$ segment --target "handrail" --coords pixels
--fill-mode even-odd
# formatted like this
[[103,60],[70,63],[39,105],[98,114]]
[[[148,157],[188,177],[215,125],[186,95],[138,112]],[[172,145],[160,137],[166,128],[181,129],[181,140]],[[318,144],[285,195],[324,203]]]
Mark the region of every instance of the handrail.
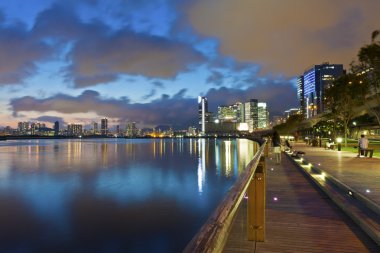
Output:
[[261,157],[264,153],[266,144],[265,140],[255,155],[248,165],[243,173],[228,193],[226,197],[213,213],[186,247],[183,252],[186,253],[198,253],[221,252],[225,246],[232,223],[233,219],[250,183],[253,178]]

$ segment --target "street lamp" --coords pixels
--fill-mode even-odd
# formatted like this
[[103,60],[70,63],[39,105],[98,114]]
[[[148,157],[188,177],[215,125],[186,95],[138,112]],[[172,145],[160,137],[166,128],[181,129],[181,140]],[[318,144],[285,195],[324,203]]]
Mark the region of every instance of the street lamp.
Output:
[[338,147],[338,151],[341,151],[341,148],[342,138],[340,137],[337,138]]

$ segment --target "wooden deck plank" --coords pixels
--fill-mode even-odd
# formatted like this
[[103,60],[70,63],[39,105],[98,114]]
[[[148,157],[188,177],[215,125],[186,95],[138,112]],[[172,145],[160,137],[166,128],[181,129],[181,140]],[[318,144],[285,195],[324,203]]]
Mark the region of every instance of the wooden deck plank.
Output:
[[[368,237],[322,193],[316,190],[297,168],[284,157],[281,165],[275,165],[271,160],[267,160],[267,192],[266,227],[267,229],[265,242],[256,242],[256,252],[357,252],[380,252],[379,247]],[[225,248],[223,252],[254,252],[255,242],[246,240],[246,202],[243,202],[237,215]]]

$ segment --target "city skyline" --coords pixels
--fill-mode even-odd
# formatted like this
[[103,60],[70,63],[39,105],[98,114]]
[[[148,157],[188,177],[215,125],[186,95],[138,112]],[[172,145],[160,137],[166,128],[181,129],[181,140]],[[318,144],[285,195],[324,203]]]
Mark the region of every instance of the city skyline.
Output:
[[[71,122],[89,125],[107,116],[110,126],[132,121],[142,126],[149,127],[165,124],[184,126],[197,125],[197,96],[206,96],[209,100],[210,111],[216,111],[218,105],[226,105],[255,98],[268,104],[270,115],[282,115],[284,110],[298,106],[296,77],[310,66],[324,62],[343,64],[346,69],[361,46],[370,42],[369,34],[376,29],[380,19],[376,13],[380,6],[379,1],[342,1],[310,3],[295,0],[282,3],[271,1],[254,2],[246,1],[170,1],[158,0],[135,3],[128,1],[71,1],[35,0],[27,2],[17,0],[0,2],[0,44],[2,59],[0,66],[0,126],[17,126],[17,122],[34,121],[52,124],[56,121],[67,124]],[[306,18],[311,9],[316,13],[324,13],[323,17]]]

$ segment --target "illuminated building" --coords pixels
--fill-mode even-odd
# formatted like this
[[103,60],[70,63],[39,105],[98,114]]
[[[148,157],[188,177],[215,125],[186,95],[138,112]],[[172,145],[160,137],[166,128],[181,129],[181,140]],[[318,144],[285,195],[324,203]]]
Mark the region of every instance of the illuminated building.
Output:
[[297,115],[301,113],[300,110],[301,109],[296,108],[292,108],[290,109],[285,111],[284,114],[284,115],[286,119],[293,115]]
[[126,131],[126,136],[129,137],[136,137],[138,134],[138,130],[136,126],[136,123],[135,122],[131,122],[127,124]]
[[269,113],[267,109],[267,104],[264,102],[260,102],[257,104],[258,112],[258,121],[257,125],[259,129],[264,129],[269,127]]
[[245,103],[244,104],[244,118],[246,123],[248,123],[249,132],[252,132],[253,130],[258,128],[258,100],[256,99],[250,99],[250,101]]
[[108,133],[108,120],[107,118],[103,118],[102,120],[101,118],[101,135],[107,135]]
[[54,135],[57,136],[59,135],[59,122],[57,121],[55,121],[54,126]]
[[209,122],[210,114],[208,111],[208,104],[207,99],[208,98],[199,96],[198,99],[198,113],[199,123],[202,135],[206,133],[206,123]]
[[304,94],[304,76],[302,75],[297,78],[297,95],[299,102],[299,103],[301,110],[302,115],[306,115],[305,97]]
[[69,136],[78,136],[82,135],[82,125],[78,124],[68,124],[67,128],[67,132]]
[[232,105],[222,106],[218,106],[218,120],[221,122],[243,122],[244,108],[243,104],[239,102],[236,103]]
[[320,65],[315,65],[304,72],[303,79],[303,88],[304,96],[303,98],[306,118],[310,118],[320,113],[325,112],[325,107],[324,103],[325,97],[325,90],[328,89],[335,79],[336,79],[344,73],[343,66],[342,64],[335,64],[323,63]]
[[24,135],[28,134],[29,130],[30,130],[29,127],[29,122],[19,122],[18,125],[18,133],[22,135]]
[[95,135],[99,133],[98,127],[98,123],[94,122],[93,123],[93,134],[95,134]]

